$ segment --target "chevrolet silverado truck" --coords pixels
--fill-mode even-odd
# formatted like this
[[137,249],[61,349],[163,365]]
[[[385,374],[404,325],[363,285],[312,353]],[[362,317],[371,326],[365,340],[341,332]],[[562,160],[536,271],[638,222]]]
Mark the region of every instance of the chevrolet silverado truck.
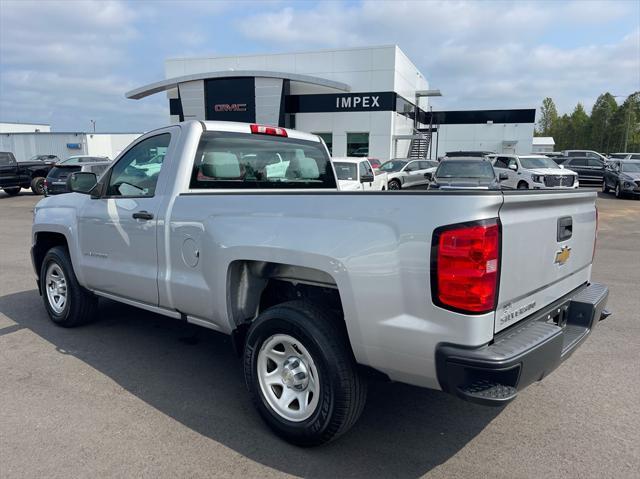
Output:
[[44,181],[48,173],[55,163],[55,161],[46,161],[38,160],[22,162],[17,162],[12,152],[0,152],[0,186],[8,195],[13,196],[18,195],[22,188],[31,188],[34,194],[40,195],[44,194]]
[[[487,405],[503,405],[514,399],[521,389],[553,372],[584,340],[603,317],[609,289],[590,280],[597,231],[596,193],[572,191],[456,191],[340,192],[327,149],[317,136],[288,129],[253,124],[190,121],[146,133],[124,150],[98,181],[93,173],[75,172],[67,179],[71,193],[45,198],[34,207],[32,259],[45,308],[53,323],[68,328],[94,319],[99,298],[106,298],[227,334],[243,359],[245,384],[258,412],[275,433],[293,443],[307,447],[338,438],[356,422],[365,404],[368,375],[444,391],[462,399]],[[287,169],[256,169],[253,160],[264,153],[280,155]],[[158,163],[159,151],[164,155],[157,168],[146,168],[148,162]]]

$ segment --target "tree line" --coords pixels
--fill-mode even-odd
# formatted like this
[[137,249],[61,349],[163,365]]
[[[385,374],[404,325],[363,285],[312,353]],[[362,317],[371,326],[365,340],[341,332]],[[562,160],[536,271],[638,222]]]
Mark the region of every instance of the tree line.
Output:
[[594,104],[589,115],[582,104],[578,103],[571,114],[565,114],[559,116],[552,98],[548,97],[543,100],[539,118],[535,132],[535,136],[553,136],[555,143],[555,150],[559,151],[567,149],[585,149],[594,150],[602,153],[629,152],[640,152],[640,90],[627,97],[620,106],[617,102],[615,96],[608,92],[600,95]]

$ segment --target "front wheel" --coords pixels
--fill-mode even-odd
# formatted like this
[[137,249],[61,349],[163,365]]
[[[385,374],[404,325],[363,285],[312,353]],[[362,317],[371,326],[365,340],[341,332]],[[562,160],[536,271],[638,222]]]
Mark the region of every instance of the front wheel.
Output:
[[14,187],[12,188],[4,188],[4,192],[8,195],[11,196],[15,196],[19,194],[21,190],[21,187]]
[[621,191],[620,183],[617,183],[615,189],[615,197],[621,199],[623,196],[622,189]]
[[609,193],[609,187],[607,185],[606,181],[603,181],[602,188],[602,192],[605,193]]
[[57,325],[65,327],[73,327],[87,322],[94,317],[97,307],[97,299],[93,294],[82,287],[77,281],[67,249],[61,246],[57,246],[50,249],[45,256],[41,267],[40,280],[40,288],[45,307],[51,320]]
[[35,177],[31,182],[31,188],[33,193],[37,195],[43,195],[44,193],[44,184],[45,178],[41,177]]
[[388,182],[389,191],[390,190],[400,190],[401,188],[400,182],[397,180],[392,180]]
[[275,433],[291,443],[302,446],[314,446],[333,440],[349,430],[361,414],[366,398],[366,382],[361,378],[348,342],[344,325],[328,312],[304,301],[291,301],[268,309],[260,315],[250,328],[244,348],[244,372],[246,384],[252,399],[262,418]]

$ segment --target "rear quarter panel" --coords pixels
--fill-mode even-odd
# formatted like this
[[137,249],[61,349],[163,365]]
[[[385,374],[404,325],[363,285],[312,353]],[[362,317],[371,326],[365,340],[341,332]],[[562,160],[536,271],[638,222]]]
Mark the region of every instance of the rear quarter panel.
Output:
[[[227,296],[227,277],[230,264],[236,260],[259,260],[309,267],[325,272],[333,278],[340,292],[349,336],[357,361],[388,373],[392,379],[438,389],[434,361],[435,346],[443,341],[467,345],[484,344],[493,338],[494,313],[470,317],[444,310],[432,305],[430,286],[430,256],[432,232],[439,225],[496,217],[503,198],[500,194],[422,192],[418,194],[405,193],[261,194],[204,194],[180,195],[175,200],[170,218],[167,222],[170,280],[167,306],[211,321],[218,329],[229,332],[234,328]],[[201,253],[197,267],[189,267],[183,259],[183,246],[186,240],[194,242]]]

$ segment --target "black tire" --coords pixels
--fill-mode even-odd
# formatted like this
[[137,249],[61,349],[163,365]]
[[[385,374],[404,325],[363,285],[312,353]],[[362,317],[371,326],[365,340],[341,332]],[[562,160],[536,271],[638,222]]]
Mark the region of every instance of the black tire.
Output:
[[518,183],[517,188],[518,189],[529,189],[528,184],[526,182],[522,181]]
[[624,197],[623,196],[622,190],[620,187],[620,183],[618,182],[617,184],[616,182],[615,193],[616,198],[620,199]]
[[602,192],[606,194],[607,192],[608,194],[610,190],[606,183],[606,181],[603,181],[602,188]]
[[[348,340],[344,325],[328,312],[306,301],[297,300],[274,306],[264,311],[252,325],[248,334],[244,350],[244,372],[246,384],[253,402],[262,418],[273,431],[288,442],[301,446],[315,446],[334,440],[349,430],[361,415],[366,399],[367,384],[358,371]],[[283,417],[270,406],[261,389],[258,377],[258,358],[262,346],[276,334],[285,334],[293,338],[310,353],[318,372],[320,389],[318,402],[315,409],[307,419],[295,423]]]
[[[67,249],[61,246],[57,246],[50,249],[45,256],[40,271],[40,286],[45,307],[50,318],[55,324],[65,327],[74,327],[88,322],[94,318],[97,312],[98,298],[79,284],[75,275]],[[49,296],[47,293],[47,281],[46,276],[48,268],[54,263],[62,270],[66,284],[67,299],[62,312],[56,312],[50,302]]]
[[31,184],[31,189],[34,194],[39,195],[43,195],[44,193],[44,182],[45,178],[41,177],[36,177],[32,179]]
[[11,188],[5,188],[3,189],[6,194],[10,196],[15,196],[19,194],[21,190],[21,187],[13,187]]
[[401,189],[401,185],[399,181],[395,179],[391,180],[388,183],[389,190],[393,191],[394,190],[399,190]]

